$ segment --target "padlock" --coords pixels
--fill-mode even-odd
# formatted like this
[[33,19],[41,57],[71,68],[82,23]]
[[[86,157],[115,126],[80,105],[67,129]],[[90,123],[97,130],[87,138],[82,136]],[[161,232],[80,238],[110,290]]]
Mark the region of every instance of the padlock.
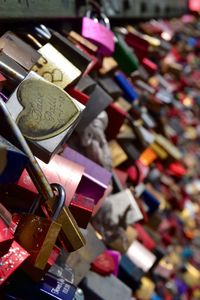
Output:
[[120,88],[111,77],[102,77],[104,78],[100,78],[99,77],[98,82],[107,93],[110,94],[113,99],[115,99],[121,96],[122,96],[123,92]]
[[41,280],[42,278],[56,262],[61,252],[61,249],[57,246],[55,244],[48,259],[46,265],[44,269],[42,271],[40,268],[36,268],[36,267],[28,263],[28,262],[23,265],[23,269],[26,274],[35,282],[37,282]]
[[66,299],[73,300],[77,287],[66,280],[65,280],[59,276],[58,277],[50,273],[46,273],[43,278],[38,285],[38,290],[39,288],[42,299],[43,297],[50,300],[51,299],[64,300]]
[[68,34],[68,39],[75,43],[79,43],[80,44],[86,48],[90,51],[94,53],[96,53],[98,51],[98,47],[92,43],[88,40],[81,36],[81,35],[74,31],[70,31]]
[[31,208],[29,214],[22,214],[21,216],[14,235],[16,239],[24,249],[30,253],[30,257],[27,261],[27,263],[36,267],[42,270],[44,269],[50,256],[60,231],[62,227],[62,225],[56,222],[62,210],[65,200],[65,191],[61,185],[57,184],[51,184],[52,188],[59,194],[58,202],[56,205],[55,210],[50,220],[43,217],[40,217],[34,214],[36,209],[38,205],[39,200],[37,199],[34,204]]
[[112,97],[101,88],[100,85],[97,84],[94,90],[90,96],[90,98],[86,105],[86,109],[83,114],[80,122],[76,130],[80,133],[98,116],[101,112],[107,108],[109,104],[113,101]]
[[145,272],[132,262],[130,258],[126,255],[122,255],[122,256],[119,267],[119,273],[118,278],[134,291],[135,291],[139,288],[141,279],[144,276]]
[[9,277],[19,268],[30,255],[22,246],[15,241],[14,240],[9,250],[4,256],[0,257],[0,286],[4,284]]
[[154,264],[156,260],[156,256],[139,242],[140,241],[135,240],[132,244],[127,251],[127,254],[126,254],[129,258],[134,264],[145,272],[147,272],[151,269]]
[[0,184],[3,184],[14,183],[18,180],[27,164],[28,164],[28,157],[21,151],[16,147],[9,142],[0,135]]
[[150,215],[154,213],[154,212],[158,210],[160,203],[158,199],[150,192],[146,188],[144,184],[139,184],[136,189],[137,197],[140,197],[144,202],[147,207],[147,211]]
[[[40,56],[39,58],[32,67],[31,70],[37,73],[47,80],[53,83],[61,88],[65,88],[68,85],[76,81],[80,78],[81,74],[81,70],[74,65],[71,60],[66,57],[55,47],[50,43],[48,39],[43,40],[41,44],[36,35],[30,33],[26,33],[25,36],[30,43],[32,43]],[[61,45],[63,44],[61,40]],[[56,41],[59,42],[59,39]],[[51,38],[51,33],[50,36]]]
[[115,79],[116,81],[122,89],[124,93],[125,97],[128,101],[132,103],[134,100],[138,99],[138,94],[136,90],[135,90],[133,85],[126,77],[122,72],[119,71],[115,73]]
[[134,228],[135,228],[138,234],[138,239],[145,247],[151,251],[152,250],[156,247],[156,243],[155,242],[147,232],[143,226],[141,224],[137,223],[138,224],[134,224]]
[[95,163],[91,160],[71,148],[67,146],[64,150],[61,155],[66,158],[74,162],[75,163],[79,164],[85,168],[83,175],[77,188],[76,193],[83,195],[90,198],[94,199],[96,205],[98,202],[103,196],[106,190],[107,189],[111,179],[112,173],[106,169]]
[[74,194],[69,206],[69,209],[75,219],[77,223],[80,228],[87,228],[89,222],[92,216],[92,214],[94,207],[94,200],[88,197],[86,197],[80,194]]
[[[49,163],[47,164],[39,160],[37,160],[40,166],[42,171],[46,177],[49,183],[53,183],[56,182],[62,185],[64,189],[68,191],[66,195],[65,204],[68,207],[75,193],[84,173],[84,167],[80,164],[74,162],[59,155],[55,155]],[[37,196],[37,190],[27,171],[25,169],[17,182],[17,185],[13,186],[12,187],[13,192],[17,194],[19,189],[22,190],[22,194],[24,192],[26,198],[26,191],[28,192],[27,197],[32,198]],[[20,207],[20,202],[24,202],[24,198],[23,200],[18,202]]]
[[[10,113],[18,125],[22,133],[28,141],[35,155],[46,162],[48,162],[52,156],[66,140],[72,132],[73,129],[77,124],[84,106],[55,85],[45,80],[33,71],[31,71],[28,75],[17,73],[15,77],[17,77],[21,83],[8,100],[6,104]],[[13,70],[13,61],[7,57],[1,53],[0,56],[0,69],[4,69],[4,72],[10,76],[18,71],[15,71],[16,63]],[[3,123],[0,130],[2,135],[12,137],[12,134],[6,131],[7,126]],[[24,80],[24,75],[26,76]]]
[[91,77],[87,75],[87,76],[82,77],[76,85],[75,88],[76,88],[82,92],[87,93],[85,94],[90,95],[95,89],[96,85],[96,81],[94,81]]
[[77,287],[65,279],[47,272],[43,277],[38,283],[34,283],[24,272],[18,271],[16,275],[13,276],[5,289],[6,296],[10,296],[10,298],[6,297],[6,299],[22,299],[27,300],[42,299],[51,300],[55,299],[60,300],[73,300]]
[[[32,33],[33,37],[35,37],[35,33],[36,31],[37,39],[42,38],[41,44],[47,43],[51,43],[61,54],[65,56],[66,59],[71,62],[74,66],[80,70],[83,75],[86,74],[89,70],[92,63],[92,58],[79,48],[77,44],[74,45],[74,43],[56,31],[52,29],[47,29],[44,25],[40,25],[34,28],[34,32]],[[31,37],[28,33],[26,37],[30,36]],[[83,39],[85,38],[80,37]],[[32,42],[34,42],[33,39]],[[95,44],[94,47],[96,47]]]
[[116,35],[116,43],[114,55],[114,58],[117,62],[122,71],[129,75],[139,68],[139,63],[137,58],[134,52],[126,43],[121,35]]
[[120,130],[120,129],[126,118],[126,112],[114,103],[111,103],[108,107],[106,111],[108,115],[109,122],[105,132],[106,134],[107,139],[115,139]]
[[[88,11],[85,17],[83,17],[82,22],[82,36],[89,40],[98,46],[98,52],[102,55],[107,56],[111,56],[114,51],[115,45],[114,39],[114,35],[110,29],[110,25],[109,20],[102,12],[97,13],[98,17],[94,19],[92,19],[92,11]],[[103,23],[102,24],[98,21],[102,21]]]
[[122,148],[119,143],[115,140],[111,140],[109,143],[109,147],[111,152],[112,162],[112,167],[114,168],[119,166],[128,160],[128,157],[126,153]]
[[86,244],[83,248],[76,251],[74,253],[70,253],[66,260],[67,265],[71,267],[71,268],[75,270],[75,275],[74,282],[76,285],[80,283],[80,281],[84,278],[86,273],[90,270],[91,264],[92,261],[99,255],[106,250],[106,248],[102,240],[101,240],[91,224],[89,224],[87,228],[88,229],[84,231],[84,235],[86,240]]
[[[6,122],[20,147],[27,155],[30,163],[27,168],[30,176],[38,190],[46,201],[47,205],[50,210],[54,207],[55,203],[54,204],[55,199],[53,191],[41,169],[24,138],[18,127],[9,113],[7,108],[4,102],[0,98],[0,108]],[[66,246],[69,251],[73,251],[79,249],[85,244],[85,240],[78,227],[75,220],[67,207],[63,207],[62,211],[59,217],[59,223],[62,223],[62,239],[65,241],[63,246],[68,245]]]
[[56,31],[51,29],[50,28],[51,37],[49,42],[67,59],[77,68],[82,72],[80,73],[85,73],[91,62],[91,58],[82,51],[75,45],[65,37]]
[[115,71],[118,66],[118,64],[116,60],[112,57],[104,57],[102,61],[102,65],[100,69],[99,70],[100,75],[105,76],[103,75],[107,75]]
[[148,41],[144,40],[142,36],[137,34],[137,32],[131,33],[126,34],[125,39],[126,43],[132,48],[133,48],[137,56],[141,61],[143,58],[148,56],[148,52],[149,48],[150,45]]
[[14,239],[14,237],[10,228],[12,220],[12,216],[6,208],[0,203],[0,257],[1,257],[6,254],[9,250]]
[[[120,280],[118,278],[111,274],[110,276],[102,276],[92,271],[89,271],[84,279],[81,283],[80,285],[81,289],[83,289],[85,297],[85,299],[102,300],[107,300],[105,299],[114,300],[119,300],[123,299],[126,300],[130,300],[131,298],[132,292],[130,288]],[[112,289],[112,294],[111,292]]]
[[28,44],[22,40],[16,35],[12,32],[11,31],[7,31],[0,39],[0,46],[1,52],[2,52],[14,60],[20,65],[28,71],[30,71],[34,64],[38,61],[41,56],[37,51]]

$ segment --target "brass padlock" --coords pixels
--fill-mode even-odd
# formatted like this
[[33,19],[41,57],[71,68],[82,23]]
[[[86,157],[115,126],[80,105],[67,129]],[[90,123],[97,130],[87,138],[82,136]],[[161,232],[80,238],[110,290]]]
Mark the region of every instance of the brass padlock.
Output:
[[[31,151],[23,136],[18,127],[14,121],[7,108],[5,103],[0,98],[0,110],[1,116],[3,116],[5,121],[10,129],[10,131],[14,136],[20,149],[23,150],[29,159],[29,163],[27,169],[31,178],[35,185],[42,195],[44,199],[48,201],[48,207],[50,211],[54,204],[54,195],[50,185],[49,184],[39,165],[36,160]],[[70,248],[69,245],[71,245],[71,251],[76,250],[85,245],[85,240],[82,234],[77,225],[76,221],[70,213],[68,208],[63,207],[61,214],[59,218],[59,222],[62,223],[62,236],[67,244],[68,249]]]
[[59,233],[62,227],[62,225],[57,221],[64,205],[65,201],[65,191],[63,187],[58,184],[51,184],[52,188],[58,192],[59,196],[52,217],[49,219],[36,215],[35,211],[41,200],[42,199],[37,199],[33,205],[31,209],[29,214],[23,214],[20,216],[20,220],[18,224],[14,235],[16,240],[30,255],[27,261],[29,263],[35,267],[43,270],[47,263],[47,261],[51,254],[53,248],[57,239]]
[[[41,76],[47,80],[64,89],[68,85],[77,81],[80,77],[82,73],[80,69],[75,65],[65,56],[58,51],[49,41],[48,38],[42,45],[35,34],[28,33],[24,35],[28,41],[33,45],[37,51],[41,56],[32,68],[32,71],[34,71]],[[49,31],[49,37],[51,37],[51,33]]]

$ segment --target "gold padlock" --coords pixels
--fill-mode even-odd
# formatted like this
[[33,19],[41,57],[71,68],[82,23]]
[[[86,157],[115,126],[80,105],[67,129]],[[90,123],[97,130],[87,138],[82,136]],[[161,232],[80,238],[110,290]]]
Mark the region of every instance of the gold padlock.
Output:
[[38,60],[36,64],[32,67],[32,71],[34,71],[41,76],[47,80],[53,83],[63,89],[70,84],[78,80],[82,74],[80,70],[75,66],[63,55],[52,45],[48,43],[44,45],[40,44],[35,37],[28,33],[27,37],[32,40],[39,49],[38,52],[41,56]]

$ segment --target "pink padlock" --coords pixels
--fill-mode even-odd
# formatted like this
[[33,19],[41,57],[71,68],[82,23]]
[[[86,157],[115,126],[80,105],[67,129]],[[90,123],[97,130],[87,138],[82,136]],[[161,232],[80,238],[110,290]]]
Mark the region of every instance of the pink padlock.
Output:
[[[86,38],[95,44],[99,47],[99,54],[106,56],[110,56],[113,54],[115,47],[114,35],[112,31],[110,29],[110,24],[109,20],[106,16],[106,15],[100,12],[99,13],[99,18],[96,18],[92,19],[92,12],[88,11],[86,15],[86,17],[83,17],[82,22],[82,36]],[[103,20],[103,24],[99,22]]]

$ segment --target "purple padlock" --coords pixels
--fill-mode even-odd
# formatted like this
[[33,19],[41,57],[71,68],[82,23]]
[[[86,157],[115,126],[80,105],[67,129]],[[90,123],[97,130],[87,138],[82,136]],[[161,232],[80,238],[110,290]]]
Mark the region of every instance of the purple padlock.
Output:
[[[112,31],[110,29],[110,25],[109,20],[106,16],[106,15],[100,12],[99,14],[99,18],[98,19],[96,18],[92,19],[92,12],[88,10],[85,17],[83,17],[82,22],[82,36],[86,38],[95,44],[99,47],[99,54],[106,56],[110,56],[113,54],[115,46],[114,35]],[[104,24],[100,23],[100,20],[102,20]]]

